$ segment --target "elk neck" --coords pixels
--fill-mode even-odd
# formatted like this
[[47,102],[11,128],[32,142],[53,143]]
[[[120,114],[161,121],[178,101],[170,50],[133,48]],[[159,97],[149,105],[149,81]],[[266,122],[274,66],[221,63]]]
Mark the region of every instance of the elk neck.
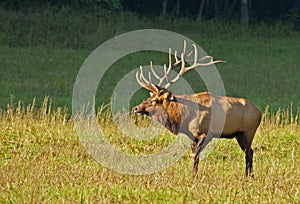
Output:
[[167,114],[167,119],[165,124],[164,124],[166,128],[174,134],[177,135],[179,131],[181,124],[181,118],[182,112],[181,103],[180,105],[175,97],[174,100],[168,102],[170,103],[166,104],[164,108]]

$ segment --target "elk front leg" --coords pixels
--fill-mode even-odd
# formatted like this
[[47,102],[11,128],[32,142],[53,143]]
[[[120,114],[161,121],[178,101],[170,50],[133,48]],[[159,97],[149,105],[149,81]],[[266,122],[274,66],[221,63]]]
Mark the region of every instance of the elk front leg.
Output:
[[190,121],[190,123],[188,125],[188,129],[187,133],[186,133],[191,140],[192,158],[195,158],[196,154],[196,151],[197,147],[201,141],[202,140],[201,135],[202,134],[200,130],[199,129],[199,123],[198,125],[199,118],[197,117]]
[[199,156],[198,158],[196,151],[199,143],[199,139],[197,138],[195,138],[191,143],[192,154],[191,155],[194,161],[193,167],[193,171],[194,175],[196,175],[198,171]]
[[202,146],[205,140],[206,136],[206,134],[201,134],[201,135],[196,137],[196,138],[192,144],[192,151],[194,156],[194,160],[193,171],[194,175],[197,175],[198,171],[199,157],[199,155],[202,149]]

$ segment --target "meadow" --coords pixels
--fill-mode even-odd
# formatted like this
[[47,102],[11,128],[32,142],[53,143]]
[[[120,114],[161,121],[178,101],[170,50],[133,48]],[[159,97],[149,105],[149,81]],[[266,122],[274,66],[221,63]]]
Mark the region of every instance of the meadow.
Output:
[[[234,23],[228,24],[213,21],[201,22],[191,19],[163,19],[157,18],[145,19],[129,14],[124,15],[115,23],[120,16],[102,13],[95,18],[85,12],[77,13],[64,7],[59,13],[49,10],[25,12],[9,12],[1,10],[0,37],[0,203],[7,203],[101,203],[116,202],[191,203],[299,203],[300,163],[299,89],[300,85],[300,34],[287,25],[279,23],[272,25],[256,25],[246,28]],[[254,178],[244,178],[244,155],[234,140],[220,140],[215,148],[207,158],[199,163],[199,174],[197,178],[192,177],[192,161],[188,152],[173,166],[157,173],[137,176],[122,174],[110,170],[97,163],[85,150],[74,129],[74,122],[71,115],[72,90],[77,73],[87,56],[99,45],[113,36],[132,30],[144,28],[153,28],[170,30],[189,37],[203,47],[207,53],[228,62],[217,66],[223,80],[227,95],[248,98],[260,107],[264,114],[263,119],[253,143],[254,155]],[[127,138],[115,126],[108,111],[99,109],[97,115],[99,124],[107,134],[108,140],[120,149],[132,154],[147,153],[160,150],[169,145],[176,137],[165,131],[159,137],[143,142]],[[109,103],[114,86],[127,72],[152,60],[159,64],[164,64],[167,57],[158,53],[135,53],[120,60],[109,69],[100,83],[98,89],[107,90],[96,96],[98,106]],[[205,91],[205,85],[194,78],[192,72],[185,76],[196,91]],[[133,105],[140,102],[148,93],[142,90],[131,103]]]
[[[189,156],[190,151],[187,151],[181,159],[171,167],[156,173],[138,176],[118,173],[102,166],[91,157],[83,147],[74,129],[73,121],[69,119],[67,111],[61,108],[51,112],[51,104],[46,98],[41,108],[36,110],[34,104],[23,107],[19,106],[15,107],[10,106],[5,110],[1,110],[0,137],[1,141],[0,200],[4,203],[104,203],[130,203],[134,202],[169,203],[291,203],[299,203],[300,170],[299,159],[300,152],[299,147],[300,143],[299,139],[300,129],[298,117],[293,116],[290,111],[278,113],[274,115],[268,112],[264,113],[263,120],[254,140],[254,178],[244,178],[244,154],[239,148],[235,140],[220,140],[210,155],[199,163],[199,175],[195,179],[192,175],[192,160]],[[111,143],[121,150],[131,154],[151,153],[166,147],[175,137],[167,132],[149,141],[144,142],[126,138],[114,125],[108,114],[99,112],[98,119],[100,125]]]

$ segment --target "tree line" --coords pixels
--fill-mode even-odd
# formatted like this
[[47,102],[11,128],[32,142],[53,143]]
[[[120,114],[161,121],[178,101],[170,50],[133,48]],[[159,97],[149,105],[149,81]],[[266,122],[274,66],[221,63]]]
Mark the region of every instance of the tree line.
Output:
[[136,14],[142,17],[160,16],[165,17],[189,17],[204,20],[238,21],[246,25],[250,23],[265,22],[270,23],[278,21],[289,22],[293,23],[298,26],[300,26],[300,0],[219,0],[2,0],[0,4],[4,8],[17,10],[32,6],[56,5],[61,6],[70,6],[76,8],[81,8],[106,9],[118,12],[128,11]]

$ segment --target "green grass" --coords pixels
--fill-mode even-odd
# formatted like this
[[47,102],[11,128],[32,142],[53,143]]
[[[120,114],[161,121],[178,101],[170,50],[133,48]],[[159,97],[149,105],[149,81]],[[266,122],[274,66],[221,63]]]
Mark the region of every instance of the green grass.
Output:
[[85,51],[75,51],[70,49],[48,48],[16,48],[0,47],[1,59],[0,84],[1,88],[0,95],[1,100],[0,103],[2,108],[6,106],[12,98],[14,103],[15,102],[21,101],[26,104],[31,103],[35,97],[37,101],[42,102],[43,98],[48,95],[55,100],[55,103],[60,106],[70,106],[73,86],[77,73],[83,60],[89,53]]
[[[284,112],[273,114],[266,112],[263,117],[263,121],[257,132],[253,145],[254,153],[254,178],[244,178],[244,155],[234,140],[221,140],[209,156],[199,164],[199,176],[195,180],[192,176],[192,160],[189,156],[190,150],[173,166],[159,172],[148,175],[135,176],[120,174],[103,167],[92,158],[84,149],[75,132],[72,120],[68,120],[68,114],[66,110],[59,109],[51,111],[48,110],[53,109],[46,98],[40,110],[33,105],[12,107],[1,111],[0,120],[0,166],[0,202],[10,202],[15,203],[26,202],[31,203],[36,202],[59,203],[57,202],[78,203],[136,202],[171,203],[177,202],[226,203],[299,203],[300,152],[298,147],[300,143],[299,137],[300,129],[298,116],[291,116],[291,112]],[[98,116],[100,126],[109,133],[108,137],[113,145],[132,154],[140,154],[150,147],[150,152],[169,144],[158,141],[170,141],[174,139],[173,135],[166,133],[144,144],[144,148],[140,149],[140,140],[128,140],[118,132],[112,121],[106,119],[108,114],[99,112]]]
[[[286,109],[292,105],[296,113],[300,103],[298,93],[300,70],[300,60],[298,60],[298,53],[300,53],[300,36],[283,38],[282,39],[276,38],[272,39],[251,37],[253,38],[231,40],[207,38],[203,38],[195,36],[189,36],[197,42],[206,50],[208,54],[215,56],[216,59],[222,59],[227,61],[226,63],[218,64],[217,67],[222,77],[227,95],[239,97],[245,97],[256,103],[262,110],[268,105],[271,111],[274,112],[281,108]],[[12,98],[15,103],[20,100],[25,104],[31,103],[34,97],[40,103],[45,96],[49,96],[54,102],[55,107],[61,106],[65,106],[71,109],[71,101],[73,86],[78,72],[82,64],[91,51],[87,50],[75,50],[67,48],[47,47],[24,47],[20,48],[14,47],[0,46],[0,84],[1,88],[0,95],[0,107],[5,108]],[[133,54],[120,60],[109,69],[102,80],[98,88],[102,92],[97,94],[97,104],[109,103],[111,99],[111,95],[117,83],[126,73],[140,65],[148,65],[149,61],[153,60],[155,64],[161,65],[167,61],[166,56],[151,52]],[[207,91],[202,81],[194,77],[193,70],[191,73],[187,73],[185,77],[187,81],[192,84],[195,92]],[[140,102],[147,94],[144,93],[135,98],[132,105]]]

